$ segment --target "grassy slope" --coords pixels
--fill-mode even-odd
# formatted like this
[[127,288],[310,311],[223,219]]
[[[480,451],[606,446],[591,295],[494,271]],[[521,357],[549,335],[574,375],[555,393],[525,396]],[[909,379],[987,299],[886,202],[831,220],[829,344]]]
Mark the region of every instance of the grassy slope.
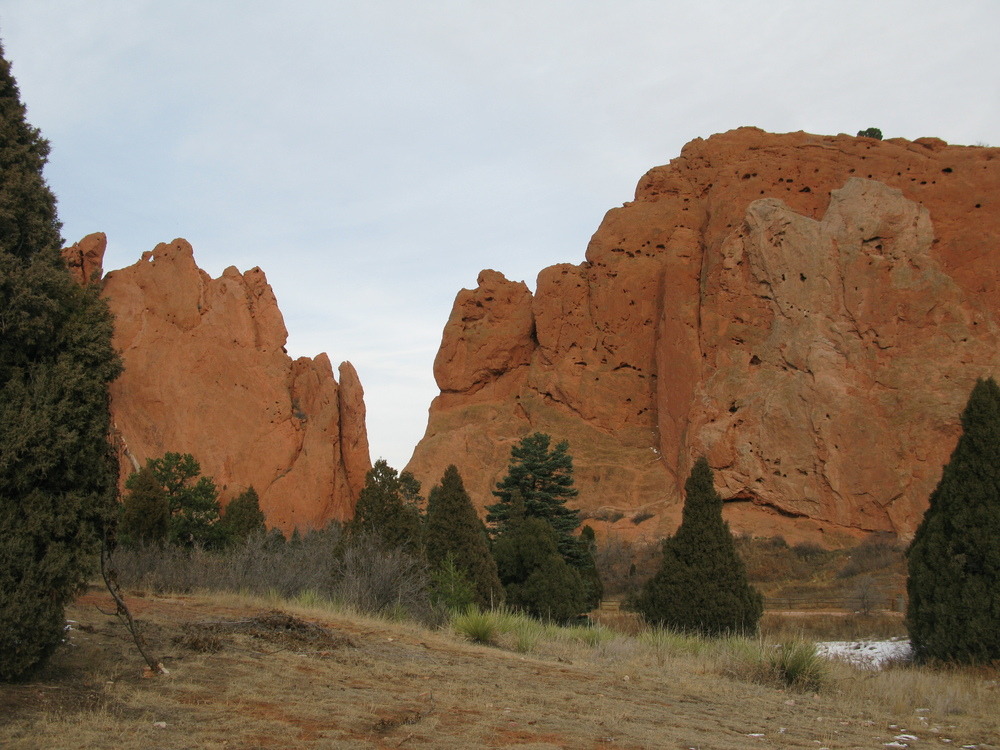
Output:
[[[879,747],[903,732],[921,737],[909,746],[953,745],[1000,746],[995,677],[899,669],[875,676],[836,666],[827,685],[816,696],[748,683],[710,648],[672,648],[624,637],[602,639],[596,646],[546,634],[534,642],[531,654],[468,643],[451,633],[322,610],[282,608],[328,629],[327,637],[311,641],[280,629],[252,635],[229,626],[267,611],[274,603],[223,595],[133,598],[135,613],[146,625],[150,643],[171,671],[168,677],[142,679],[140,661],[116,621],[99,610],[111,611],[111,603],[99,592],[84,596],[68,613],[78,624],[47,670],[29,684],[0,686],[0,746],[12,748],[468,748],[472,747],[603,748]],[[225,623],[205,628],[192,623]]]

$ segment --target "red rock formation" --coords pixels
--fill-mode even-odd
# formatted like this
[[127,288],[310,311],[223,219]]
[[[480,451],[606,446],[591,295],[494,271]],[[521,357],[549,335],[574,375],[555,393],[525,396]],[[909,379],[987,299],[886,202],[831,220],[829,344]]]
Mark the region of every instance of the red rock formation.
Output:
[[69,247],[62,249],[62,256],[76,282],[82,285],[100,280],[103,273],[103,258],[106,247],[106,236],[102,233],[94,233]]
[[[124,476],[149,459],[173,451],[193,454],[220,488],[223,503],[250,485],[256,487],[269,525],[288,531],[295,527],[320,527],[331,519],[349,518],[370,465],[362,388],[351,363],[341,363],[339,385],[327,355],[293,360],[284,351],[287,333],[272,291],[259,267],[242,274],[232,266],[215,280],[196,266],[190,244],[180,238],[144,254],[138,263],[105,276],[103,292],[116,318],[114,343],[124,361],[124,373],[112,386],[112,415],[119,445]],[[98,268],[104,251],[104,235],[91,235],[66,252],[86,258],[83,268]]]
[[[677,159],[644,175],[633,202],[609,212],[588,247],[586,263],[548,267],[539,274],[536,294],[492,271],[481,274],[478,288],[459,293],[434,369],[442,393],[432,404],[427,431],[408,468],[424,482],[435,480],[454,461],[480,506],[492,501],[490,490],[505,469],[510,446],[528,431],[540,430],[570,441],[580,493],[578,506],[597,516],[624,513],[618,533],[665,534],[679,519],[681,490],[694,456],[707,454],[734,530],[819,539],[876,530],[912,533],[958,435],[958,415],[977,377],[1000,374],[997,322],[1000,311],[1000,149],[950,146],[936,139],[878,141],[847,136],[773,135],[748,127],[688,144]],[[657,515],[637,526],[629,520],[642,511]]]

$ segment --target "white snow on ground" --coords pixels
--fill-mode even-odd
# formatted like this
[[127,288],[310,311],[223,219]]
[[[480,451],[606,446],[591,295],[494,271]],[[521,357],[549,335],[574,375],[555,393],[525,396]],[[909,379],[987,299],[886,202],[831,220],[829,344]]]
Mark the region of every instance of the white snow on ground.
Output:
[[890,640],[876,641],[857,641],[821,642],[816,644],[817,653],[822,656],[833,659],[840,659],[863,668],[878,669],[886,662],[892,660],[909,658],[911,650],[909,640],[904,638],[895,638]]

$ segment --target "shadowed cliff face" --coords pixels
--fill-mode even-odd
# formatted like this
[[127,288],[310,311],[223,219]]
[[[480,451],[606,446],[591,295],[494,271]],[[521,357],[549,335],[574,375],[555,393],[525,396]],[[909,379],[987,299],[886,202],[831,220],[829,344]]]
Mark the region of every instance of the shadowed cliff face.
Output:
[[[350,518],[370,464],[362,387],[351,363],[340,364],[338,383],[327,355],[293,360],[283,351],[287,333],[272,291],[259,267],[243,273],[230,266],[215,280],[196,266],[190,244],[179,239],[144,254],[135,265],[106,274],[102,289],[116,320],[114,344],[124,361],[124,373],[111,388],[113,423],[124,477],[145,461],[169,451],[192,453],[220,488],[223,504],[251,484],[257,489],[268,524],[289,532],[293,527],[321,527],[329,520]],[[64,252],[81,277],[99,277],[105,242],[103,235],[92,235]]]
[[[482,272],[477,289],[459,292],[434,369],[442,393],[432,403],[427,431],[408,468],[423,482],[433,481],[455,462],[479,506],[492,502],[491,488],[505,470],[511,444],[536,429],[570,441],[580,493],[576,505],[599,516],[625,515],[613,528],[621,535],[666,533],[679,521],[681,489],[695,457],[707,455],[734,530],[823,540],[877,529],[911,534],[959,434],[958,416],[976,378],[1000,372],[997,319],[1000,308],[1000,149],[949,146],[935,139],[877,141],[846,136],[774,135],[747,128],[690,143],[670,165],[653,169],[638,184],[636,200],[608,213],[587,249],[586,263],[555,265],[539,273],[536,294],[492,271]],[[629,520],[641,511],[657,515],[637,525]]]

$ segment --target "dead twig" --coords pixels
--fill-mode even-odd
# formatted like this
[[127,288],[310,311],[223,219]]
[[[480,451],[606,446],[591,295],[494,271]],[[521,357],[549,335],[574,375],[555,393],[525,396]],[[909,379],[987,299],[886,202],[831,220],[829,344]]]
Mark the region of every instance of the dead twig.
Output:
[[147,644],[125,601],[117,580],[117,571],[110,566],[110,553],[106,538],[101,547],[100,564],[101,574],[106,586],[116,605],[115,615],[123,623],[130,634],[139,652],[148,665],[149,676],[170,674],[164,666],[149,653]]

